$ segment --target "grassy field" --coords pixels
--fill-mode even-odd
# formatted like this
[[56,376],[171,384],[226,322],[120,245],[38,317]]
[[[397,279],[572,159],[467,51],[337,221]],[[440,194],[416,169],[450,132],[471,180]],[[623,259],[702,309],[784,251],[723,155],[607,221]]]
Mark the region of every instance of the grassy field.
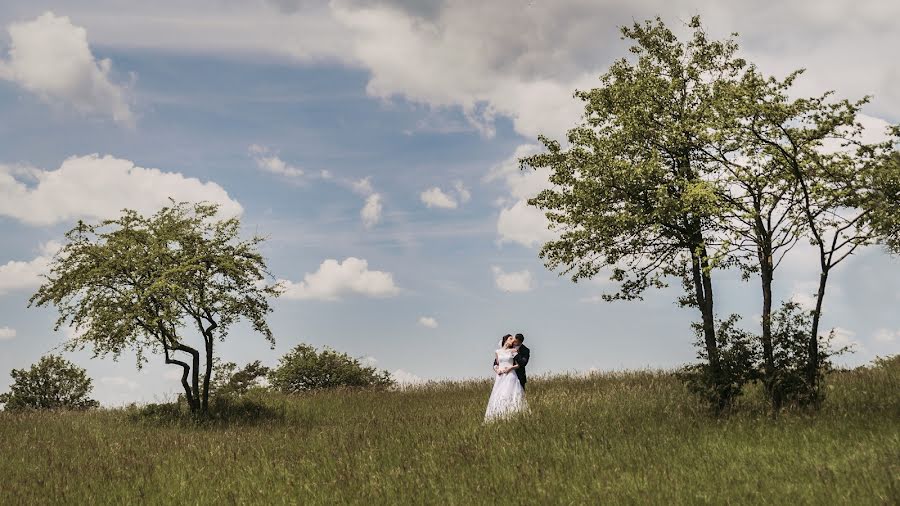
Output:
[[149,415],[134,408],[77,413],[0,413],[0,504],[315,504],[319,503],[428,504],[900,504],[900,361],[828,376],[828,399],[819,414],[786,411],[777,421],[768,417],[758,392],[749,392],[735,412],[719,420],[708,416],[669,372],[606,373],[585,378],[561,377],[539,378],[529,383],[530,415],[485,426],[480,423],[490,386],[488,382],[441,384],[400,392],[329,392],[293,398],[270,395],[260,398],[270,410],[256,421],[229,421],[200,426]]

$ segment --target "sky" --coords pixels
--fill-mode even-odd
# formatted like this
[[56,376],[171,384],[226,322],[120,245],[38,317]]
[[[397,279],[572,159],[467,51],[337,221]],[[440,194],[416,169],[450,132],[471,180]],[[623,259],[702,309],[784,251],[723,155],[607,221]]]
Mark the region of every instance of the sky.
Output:
[[[258,359],[269,365],[298,343],[332,347],[389,371],[401,382],[490,377],[493,350],[502,334],[522,331],[532,352],[529,374],[676,367],[695,359],[690,323],[699,315],[675,304],[680,285],[647,294],[643,301],[605,303],[598,296],[614,287],[606,279],[573,282],[546,269],[537,255],[541,244],[554,237],[542,215],[524,202],[547,184],[546,174],[519,171],[516,159],[536,151],[538,134],[558,139],[579,122],[582,106],[572,92],[593,87],[612,61],[628,54],[616,27],[657,16],[681,33],[692,15],[700,15],[708,32],[719,39],[737,31],[742,55],[770,74],[781,76],[799,67],[808,69],[795,88],[799,95],[833,90],[839,98],[873,97],[862,119],[873,128],[900,121],[899,3],[867,0],[778,2],[538,0],[212,0],[139,2],[112,0],[5,0],[0,7],[0,364],[0,392],[11,382],[7,370],[27,367],[71,338],[71,329],[53,330],[54,308],[26,308],[50,259],[75,221],[113,217],[126,206],[149,214],[173,199],[219,202],[224,213],[240,216],[245,235],[266,235],[262,250],[274,275],[287,286],[269,318],[277,342],[274,348],[245,325],[237,325],[219,349],[224,360],[242,364]],[[900,262],[873,246],[839,266],[828,287],[823,324],[857,351],[837,361],[851,367],[900,351]],[[94,378],[94,397],[107,406],[168,400],[179,390],[180,369],[154,357],[138,371],[133,356],[94,358],[88,349],[64,354]],[[809,247],[796,247],[776,276],[776,298],[809,301],[818,275]],[[760,314],[759,281],[723,271],[716,279],[718,315],[740,312],[750,322]]]

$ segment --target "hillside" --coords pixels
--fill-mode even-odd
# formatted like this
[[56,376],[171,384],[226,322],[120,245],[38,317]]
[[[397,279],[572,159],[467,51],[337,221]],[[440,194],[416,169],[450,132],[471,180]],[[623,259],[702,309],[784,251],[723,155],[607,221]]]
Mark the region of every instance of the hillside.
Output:
[[825,406],[817,415],[788,410],[776,421],[768,417],[758,392],[750,392],[732,414],[719,420],[708,416],[670,373],[651,371],[595,375],[584,378],[559,376],[535,379],[528,389],[532,413],[512,421],[485,426],[480,423],[489,390],[488,382],[436,384],[404,391],[360,392],[328,392],[289,398],[266,393],[255,398],[266,407],[235,406],[228,412],[248,418],[201,425],[167,420],[165,407],[54,413],[0,413],[0,504],[121,504],[125,503],[254,504],[366,503],[375,504],[607,504],[624,503],[691,504],[702,503],[877,504],[900,503],[900,361],[896,359],[871,367],[829,374]]

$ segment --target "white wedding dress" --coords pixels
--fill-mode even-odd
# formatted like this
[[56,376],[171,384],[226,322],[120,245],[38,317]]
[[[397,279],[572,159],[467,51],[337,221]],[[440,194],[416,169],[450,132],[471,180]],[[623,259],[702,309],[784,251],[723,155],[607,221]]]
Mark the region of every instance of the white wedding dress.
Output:
[[[486,422],[501,418],[506,418],[513,414],[523,411],[527,409],[524,390],[514,370],[510,370],[507,374],[497,374],[491,394],[489,398],[484,420]],[[498,368],[510,367],[514,365],[513,360],[517,350],[509,349],[499,349],[496,351],[498,360]]]

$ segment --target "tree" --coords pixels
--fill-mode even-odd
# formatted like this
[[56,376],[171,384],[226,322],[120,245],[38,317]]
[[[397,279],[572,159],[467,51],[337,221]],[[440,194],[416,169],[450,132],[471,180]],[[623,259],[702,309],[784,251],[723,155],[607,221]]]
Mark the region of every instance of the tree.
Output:
[[[120,355],[126,348],[136,351],[138,368],[146,361],[146,354],[162,352],[165,362],[183,368],[181,383],[192,412],[207,412],[215,340],[224,340],[232,323],[244,318],[274,346],[274,340],[264,317],[272,310],[267,300],[280,294],[280,285],[265,285],[265,279],[270,276],[258,248],[263,238],[239,239],[240,223],[237,218],[217,219],[218,205],[173,203],[150,217],[145,217],[132,210],[125,210],[121,217],[91,225],[81,222],[66,234],[67,243],[53,259],[48,279],[31,298],[29,305],[55,305],[59,312],[56,328],[67,325],[78,329],[77,336],[66,345],[69,350],[92,346],[95,356]],[[200,335],[205,356],[202,391],[200,381],[200,350],[188,344],[188,328]],[[177,351],[188,355],[191,363],[176,357]]]
[[333,350],[327,347],[320,352],[310,345],[299,344],[279,360],[279,365],[270,375],[271,387],[286,393],[294,393],[312,390],[340,387],[366,387],[383,388],[392,386],[394,382],[387,371],[379,371],[375,367],[363,365],[360,361],[344,353]]
[[36,409],[85,409],[99,406],[98,401],[88,398],[92,388],[92,381],[86,374],[85,370],[59,356],[47,355],[27,370],[12,369],[11,374],[13,381],[9,393],[0,395],[0,404],[5,404],[5,410]]
[[[821,357],[819,329],[828,279],[834,268],[861,248],[881,240],[875,220],[879,210],[896,209],[897,173],[883,170],[897,138],[881,142],[866,142],[863,125],[859,121],[860,108],[868,102],[868,97],[852,103],[847,100],[831,101],[832,91],[813,98],[790,99],[790,89],[795,79],[802,71],[796,71],[782,81],[772,78],[764,79],[752,73],[747,76],[748,85],[759,90],[752,111],[741,127],[748,134],[746,138],[765,153],[775,171],[797,190],[796,209],[804,225],[803,234],[816,249],[820,271],[806,354],[806,380],[810,391],[816,392],[820,375]],[[900,136],[897,126],[890,129],[895,137]],[[810,395],[811,400],[818,401],[819,395]]]
[[[776,387],[777,367],[773,342],[772,320],[773,302],[773,286],[777,267],[803,236],[804,222],[799,212],[800,192],[796,182],[776,160],[779,155],[770,146],[759,142],[747,127],[755,121],[760,105],[770,98],[766,82],[751,64],[745,71],[740,80],[721,84],[728,92],[721,92],[724,113],[720,117],[728,120],[716,126],[722,141],[710,156],[721,164],[721,173],[717,177],[722,183],[716,186],[723,209],[721,227],[734,243],[735,258],[746,280],[755,272],[759,275],[762,298],[761,326],[762,380],[775,412],[781,408],[783,391]],[[786,81],[792,81],[797,75],[791,75]],[[740,111],[737,117],[729,111]]]
[[712,270],[727,264],[729,245],[721,239],[719,194],[710,175],[720,169],[718,161],[709,154],[729,149],[715,127],[731,121],[723,104],[724,82],[735,81],[747,62],[734,56],[738,47],[733,40],[709,41],[697,16],[688,25],[694,31],[690,41],[682,43],[660,19],[622,28],[623,36],[635,42],[631,49],[638,61],[617,60],[601,78],[602,86],[575,94],[585,102],[584,123],[568,131],[569,148],[564,150],[558,142],[541,136],[546,152],[519,160],[522,168],[551,169],[550,182],[554,185],[528,202],[545,212],[553,228],[562,234],[559,239],[544,244],[540,254],[549,269],[561,268],[575,280],[593,277],[606,267],[612,270],[611,278],[620,283],[618,293],[605,295],[606,300],[638,298],[648,288],[666,286],[666,277],[681,276],[688,295],[681,301],[700,309],[704,348],[714,377],[719,375]]

